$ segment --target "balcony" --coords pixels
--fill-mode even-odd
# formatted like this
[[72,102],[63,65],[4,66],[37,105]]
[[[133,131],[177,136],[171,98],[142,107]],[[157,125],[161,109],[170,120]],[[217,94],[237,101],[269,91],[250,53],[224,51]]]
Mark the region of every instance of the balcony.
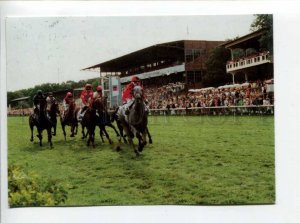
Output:
[[252,67],[263,64],[268,63],[272,63],[272,58],[268,51],[264,53],[261,53],[251,56],[244,58],[239,59],[234,61],[228,61],[226,65],[226,72],[228,73],[246,68]]

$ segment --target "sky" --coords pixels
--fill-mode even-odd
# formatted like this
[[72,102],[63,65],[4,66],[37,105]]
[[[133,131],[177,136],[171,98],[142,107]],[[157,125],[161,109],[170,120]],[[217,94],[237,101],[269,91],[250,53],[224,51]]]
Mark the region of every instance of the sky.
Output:
[[81,71],[81,69],[118,57],[155,44],[185,39],[190,40],[225,40],[250,33],[250,26],[255,17],[252,15],[231,15],[223,16],[219,15],[217,16],[156,16],[144,17],[146,16],[108,17],[31,17],[7,18],[6,25],[7,91],[13,91],[33,87],[38,84],[47,83],[60,83],[70,80],[77,81],[97,77],[99,77],[99,73],[88,71]]

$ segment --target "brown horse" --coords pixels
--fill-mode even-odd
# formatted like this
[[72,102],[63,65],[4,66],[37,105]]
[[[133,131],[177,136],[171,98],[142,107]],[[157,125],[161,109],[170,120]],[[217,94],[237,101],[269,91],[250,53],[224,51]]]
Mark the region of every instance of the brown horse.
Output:
[[50,111],[48,113],[53,126],[52,125],[53,129],[53,134],[51,135],[55,136],[56,135],[57,119],[57,115],[60,115],[59,107],[57,102],[55,100],[55,102],[51,104]]
[[53,148],[51,128],[54,127],[54,123],[48,117],[49,115],[47,114],[46,107],[46,101],[41,101],[39,105],[39,109],[37,109],[34,113],[30,115],[29,120],[29,124],[31,131],[31,136],[30,141],[33,141],[33,130],[34,126],[36,126],[38,133],[37,137],[38,137],[40,142],[40,146],[42,146],[42,134],[43,130],[47,129],[48,141],[49,145],[50,143],[50,148]]
[[78,129],[78,122],[77,115],[79,111],[79,108],[77,108],[75,102],[71,102],[68,109],[65,112],[62,118],[62,115],[60,119],[61,120],[61,124],[65,140],[66,140],[66,135],[65,126],[67,125],[71,127],[71,133],[70,137],[74,137],[77,133]]
[[85,137],[84,130],[85,126],[87,129],[87,133],[88,137],[87,146],[89,146],[91,142],[92,144],[92,146],[95,147],[95,129],[99,122],[99,116],[100,112],[102,114],[105,110],[105,106],[103,100],[100,98],[96,98],[92,105],[92,106],[87,109],[82,119],[81,123],[83,131],[83,137]]
[[[108,126],[114,129],[118,137],[120,135],[119,134],[115,127],[114,127],[110,121],[110,117],[107,111],[107,98],[105,97],[103,98],[97,98],[93,103],[91,108],[88,108],[81,122],[82,128],[82,139],[86,138],[88,134],[89,135],[88,144],[88,146],[91,141],[94,147],[94,143],[95,129],[98,126],[100,130],[100,136],[102,140],[102,142],[104,142],[103,135],[104,134],[108,140],[110,144],[112,144],[112,140],[110,138],[108,133],[105,128],[105,126]],[[85,133],[85,128],[87,128],[87,133]]]

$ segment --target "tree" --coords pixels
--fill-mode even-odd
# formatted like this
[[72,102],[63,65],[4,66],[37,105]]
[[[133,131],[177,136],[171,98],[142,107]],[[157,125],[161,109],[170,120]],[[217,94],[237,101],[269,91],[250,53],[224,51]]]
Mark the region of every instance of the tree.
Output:
[[273,53],[273,16],[270,14],[258,14],[253,22],[252,22],[250,30],[252,31],[256,31],[261,29],[265,29],[266,31],[259,40],[260,44],[260,48],[268,50],[272,55]]
[[230,81],[231,79],[230,74],[229,76],[226,72],[226,62],[231,59],[230,58],[230,50],[227,49],[223,47],[218,47],[214,49],[213,49],[209,57],[206,62],[207,71],[205,75],[202,77],[202,81],[205,86],[219,86]]

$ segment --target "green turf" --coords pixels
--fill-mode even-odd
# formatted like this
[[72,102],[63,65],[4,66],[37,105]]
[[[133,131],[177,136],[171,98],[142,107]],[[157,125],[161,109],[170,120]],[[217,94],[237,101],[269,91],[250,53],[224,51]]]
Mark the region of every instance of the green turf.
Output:
[[98,134],[96,138],[96,149],[86,147],[86,140],[81,140],[79,136],[72,138],[68,137],[66,143],[63,139],[60,124],[58,128],[58,136],[53,138],[54,149],[50,149],[46,142],[46,132],[44,132],[44,146],[40,148],[36,136],[34,143],[30,142],[30,131],[28,125],[28,118],[8,117],[8,154],[9,164],[15,164],[36,173],[46,181],[50,179],[57,179],[68,188],[68,199],[64,205],[68,206],[97,205],[113,205],[188,204],[195,205],[218,204],[262,204],[275,202],[274,133],[274,117],[245,117],[222,116],[218,117],[198,116],[190,117],[149,117],[149,127],[155,144],[147,145],[141,156],[137,158],[129,146],[121,144],[122,151],[116,152],[117,139],[111,130],[109,132],[115,144],[101,143]]

